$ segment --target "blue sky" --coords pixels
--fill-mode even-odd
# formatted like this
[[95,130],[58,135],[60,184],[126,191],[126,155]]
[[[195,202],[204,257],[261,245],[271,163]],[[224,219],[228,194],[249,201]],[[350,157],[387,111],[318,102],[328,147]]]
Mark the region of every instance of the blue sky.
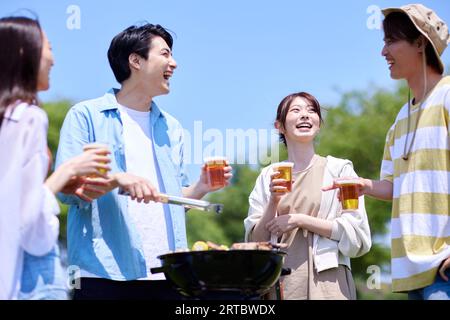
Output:
[[[40,96],[43,101],[67,98],[75,102],[101,95],[112,86],[117,86],[107,60],[106,53],[112,37],[128,26],[145,20],[152,23],[158,23],[176,33],[173,51],[178,67],[171,82],[171,94],[154,99],[160,106],[178,118],[185,128],[192,132],[195,121],[202,121],[203,130],[214,128],[223,132],[227,129],[271,129],[278,103],[285,95],[297,91],[309,91],[324,105],[336,104],[340,98],[340,92],[356,89],[370,89],[373,85],[392,89],[396,83],[390,79],[386,63],[380,54],[382,46],[382,31],[368,28],[367,22],[374,14],[366,12],[370,6],[399,6],[407,2],[394,0],[311,1],[295,0],[264,1],[220,0],[129,0],[125,1],[49,0],[27,0],[5,1],[0,1],[0,16],[13,14],[20,8],[30,9],[37,13],[53,47],[55,65],[51,73],[51,89]],[[427,0],[422,3],[432,8],[450,24],[450,2],[442,0]],[[80,10],[80,29],[69,30],[65,24],[71,15],[66,12],[69,5],[77,5]],[[450,65],[450,48],[443,56],[446,65]],[[194,165],[189,168],[195,177],[199,167]]]

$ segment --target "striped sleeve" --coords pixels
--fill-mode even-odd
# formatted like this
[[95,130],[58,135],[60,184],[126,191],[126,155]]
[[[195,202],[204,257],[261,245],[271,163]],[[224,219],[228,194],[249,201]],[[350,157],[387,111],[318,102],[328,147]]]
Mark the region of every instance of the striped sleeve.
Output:
[[393,181],[393,162],[391,152],[391,147],[393,146],[394,142],[394,133],[393,128],[392,126],[386,137],[386,140],[384,150],[383,158],[381,166],[380,176],[380,180],[386,180],[392,183]]

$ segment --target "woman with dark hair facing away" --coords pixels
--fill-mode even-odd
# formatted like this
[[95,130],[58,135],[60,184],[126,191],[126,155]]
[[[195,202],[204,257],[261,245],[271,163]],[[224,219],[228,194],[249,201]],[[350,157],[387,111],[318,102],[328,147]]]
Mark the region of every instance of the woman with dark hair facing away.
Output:
[[[59,222],[56,216],[60,211],[55,196],[57,192],[75,193],[83,181],[83,176],[92,175],[104,176],[98,170],[109,170],[108,150],[99,149],[87,152],[69,160],[46,179],[49,166],[49,151],[47,145],[47,131],[48,121],[46,113],[38,106],[37,92],[49,89],[49,72],[53,64],[53,58],[49,42],[38,21],[24,17],[8,17],[0,19],[0,42],[4,48],[0,51],[0,195],[0,259],[1,263],[0,282],[0,299],[17,299],[23,277],[25,253],[35,256],[45,256],[51,252],[55,253],[59,231]],[[45,270],[45,261],[40,261],[29,275],[29,281],[42,282],[52,281],[54,270]]]
[[279,167],[287,163],[272,164],[263,169],[249,198],[249,213],[244,222],[246,241],[275,241],[287,244],[288,248],[284,267],[290,268],[293,272],[282,280],[284,299],[356,299],[355,287],[350,269],[350,258],[358,257],[368,252],[371,246],[371,237],[363,197],[354,200],[358,203],[352,210],[343,210],[336,196],[336,192],[322,192],[321,187],[340,177],[357,177],[350,161],[329,156],[323,157],[315,153],[314,140],[320,130],[322,121],[320,104],[313,96],[305,92],[289,94],[279,104],[276,117],[275,126],[279,131],[281,141],[286,145],[289,163],[293,166],[292,170],[293,182],[290,188],[286,183],[286,179],[279,177]]

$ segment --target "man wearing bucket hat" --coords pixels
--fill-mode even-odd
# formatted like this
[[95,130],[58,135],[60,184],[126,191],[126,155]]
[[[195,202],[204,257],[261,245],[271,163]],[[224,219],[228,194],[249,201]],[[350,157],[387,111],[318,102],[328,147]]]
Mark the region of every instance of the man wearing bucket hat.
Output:
[[[389,8],[382,11],[385,17],[383,24],[385,44],[382,53],[389,66],[391,78],[406,80],[410,89],[408,101],[401,109],[387,135],[381,170],[381,179],[377,181],[360,178],[360,192],[376,198],[393,201],[391,226],[392,266],[392,286],[394,292],[408,292],[410,299],[450,299],[450,223],[449,219],[450,195],[450,148],[449,144],[450,120],[450,77],[443,77],[444,65],[440,57],[450,41],[447,25],[430,9],[420,4],[411,4],[396,8]],[[333,185],[322,190],[334,189],[337,185]]]

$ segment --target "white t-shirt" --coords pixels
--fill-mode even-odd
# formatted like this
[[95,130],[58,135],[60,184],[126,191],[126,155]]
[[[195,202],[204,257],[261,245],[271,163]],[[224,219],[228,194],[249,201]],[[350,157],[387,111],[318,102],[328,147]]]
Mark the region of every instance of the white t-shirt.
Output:
[[[161,173],[156,163],[153,148],[152,129],[150,123],[150,112],[141,112],[120,105],[121,118],[123,123],[123,132],[127,172],[147,179],[156,188],[160,190]],[[151,202],[147,204],[143,202],[139,203],[129,197],[128,204],[128,211],[134,220],[136,228],[140,236],[144,255],[147,267],[147,279],[164,279],[164,273],[152,274],[149,270],[150,268],[160,266],[161,264],[157,256],[168,253],[169,249],[168,237],[164,205],[160,203]]]

